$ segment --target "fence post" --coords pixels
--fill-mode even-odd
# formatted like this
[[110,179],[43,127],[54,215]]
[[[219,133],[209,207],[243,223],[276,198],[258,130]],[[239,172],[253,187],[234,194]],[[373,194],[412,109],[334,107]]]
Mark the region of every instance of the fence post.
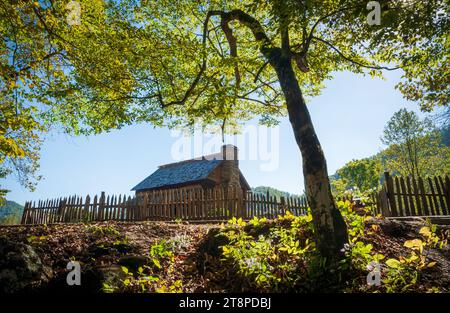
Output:
[[82,212],[82,218],[81,216],[82,221],[84,221],[89,222],[90,220],[90,197],[88,194],[85,199],[84,211],[83,209]]
[[99,201],[99,219],[101,222],[104,218],[104,213],[105,197],[105,192],[103,191],[102,190],[101,195]]
[[29,206],[27,201],[24,206],[24,208],[21,220],[21,224],[25,224],[26,219],[28,212],[28,208]]
[[379,212],[383,215],[381,216],[389,217],[391,216],[391,212],[389,209],[389,203],[385,186],[383,186],[379,193],[379,198],[380,208]]
[[66,210],[66,198],[61,198],[63,199],[60,199],[58,211],[59,215],[59,222],[64,222]]
[[389,205],[392,212],[392,216],[397,216],[397,210],[395,198],[394,194],[394,190],[392,178],[390,176],[389,172],[384,172],[385,180],[387,191],[388,192],[386,192]]
[[450,216],[450,180],[448,175],[447,175],[444,177],[445,181],[445,186],[443,182],[442,181],[443,192],[445,196],[447,205],[447,214],[449,214]]
[[276,217],[279,213],[279,215],[284,215],[285,211],[286,201],[284,196],[281,196],[280,199],[279,212],[277,212]]
[[240,208],[243,215],[246,219],[251,218],[251,217],[245,206],[244,197],[244,191],[240,188],[238,188],[238,204]]

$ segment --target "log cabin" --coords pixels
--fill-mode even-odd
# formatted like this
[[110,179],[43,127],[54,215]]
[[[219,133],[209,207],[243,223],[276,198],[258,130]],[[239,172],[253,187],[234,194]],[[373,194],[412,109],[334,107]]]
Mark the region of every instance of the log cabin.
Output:
[[220,187],[226,188],[231,187],[236,187],[241,188],[244,194],[248,191],[250,191],[250,187],[244,176],[239,168],[238,149],[235,145],[223,145],[220,152],[215,154],[159,166],[157,170],[131,189],[136,192],[136,197],[139,198],[145,194],[156,190],[173,189],[183,189],[187,190],[200,188],[205,189]]

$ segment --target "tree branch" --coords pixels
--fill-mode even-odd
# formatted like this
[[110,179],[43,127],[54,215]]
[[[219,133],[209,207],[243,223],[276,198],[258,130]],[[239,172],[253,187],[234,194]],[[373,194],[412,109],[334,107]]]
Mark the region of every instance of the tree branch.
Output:
[[236,9],[231,11],[227,12],[219,10],[214,10],[207,12],[211,16],[220,16],[222,20],[223,20],[227,23],[233,20],[236,20],[246,26],[251,30],[256,41],[261,43],[263,51],[271,47],[271,42],[259,21],[254,18],[250,15],[239,9]]
[[323,39],[313,36],[312,39],[320,42],[323,43],[328,46],[336,52],[344,59],[352,63],[362,67],[379,70],[386,70],[390,71],[400,69],[400,67],[388,68],[390,67],[371,65],[367,65],[352,59],[346,56],[337,48],[329,42]]
[[329,13],[321,17],[316,21],[312,27],[306,40],[303,48],[303,52],[306,53],[308,50],[310,43],[314,36],[314,32],[318,25],[323,21],[337,14],[345,11],[351,9],[357,8],[357,6],[351,7],[345,7]]
[[[163,97],[160,91],[155,95],[159,101],[162,107],[165,107],[173,105],[184,105],[188,99],[192,94],[197,86],[207,67],[207,59],[206,44],[209,31],[207,27],[212,16],[220,16],[221,20],[221,26],[230,45],[230,53],[233,57],[237,57],[237,52],[236,39],[232,33],[232,31],[229,27],[228,23],[233,20],[236,20],[249,28],[252,32],[256,41],[261,42],[261,52],[265,54],[269,53],[271,46],[271,42],[260,23],[254,18],[241,10],[234,10],[227,12],[219,10],[212,10],[207,12],[205,20],[203,24],[203,34],[202,41],[203,53],[202,62],[198,73],[192,82],[181,100],[176,100],[166,103],[164,102]],[[240,76],[235,67],[236,82],[240,84]]]
[[270,102],[273,102],[279,96],[277,95],[276,97],[269,102],[267,102],[261,100],[248,97],[242,96],[238,96],[238,98],[243,100],[252,101],[261,104],[265,106],[273,107],[278,109],[282,109],[283,107],[272,104]]
[[236,82],[236,89],[240,88],[241,77],[239,71],[237,60],[238,55],[237,54],[237,42],[236,38],[233,34],[232,30],[229,26],[228,21],[225,19],[221,19],[221,27],[223,31],[224,32],[230,47],[230,56],[236,59],[232,61],[236,62],[235,63],[234,67],[234,71]]
[[209,30],[208,29],[208,24],[210,19],[213,14],[210,12],[208,12],[205,20],[203,26],[203,31],[202,44],[203,52],[202,62],[200,66],[200,69],[194,80],[192,82],[181,100],[177,100],[166,103],[165,104],[161,93],[159,92],[157,96],[161,106],[164,107],[175,105],[184,105],[197,86],[202,76],[206,69],[207,65],[207,60],[206,43]]
[[258,70],[256,74],[254,79],[254,83],[256,83],[258,80],[260,75],[264,69],[269,63],[269,61],[266,61]]

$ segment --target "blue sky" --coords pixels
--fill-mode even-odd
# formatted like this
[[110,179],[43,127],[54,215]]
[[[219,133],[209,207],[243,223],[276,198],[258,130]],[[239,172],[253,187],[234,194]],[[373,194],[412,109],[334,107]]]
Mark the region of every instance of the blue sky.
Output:
[[[35,192],[29,192],[18,184],[13,176],[8,177],[2,185],[11,191],[6,197],[21,204],[26,201],[73,195],[92,195],[104,191],[108,194],[131,194],[130,189],[156,169],[158,165],[175,162],[170,151],[178,138],[171,136],[171,130],[164,128],[156,128],[147,124],[139,124],[96,136],[84,137],[73,137],[63,134],[50,134],[43,144],[41,155],[41,166],[40,173],[44,177],[38,184]],[[378,152],[383,148],[380,139],[384,126],[393,113],[403,107],[418,112],[422,116],[416,103],[406,101],[394,87],[400,78],[401,72],[386,72],[386,81],[349,73],[338,73],[333,80],[328,82],[321,95],[311,100],[308,105],[316,130],[327,159],[330,174],[350,160],[366,157]],[[268,162],[260,160],[244,160],[240,162],[241,169],[250,185],[254,187],[265,185],[297,194],[303,191],[303,182],[300,153],[296,144],[288,119],[284,118],[279,126],[279,158],[276,170],[262,172],[261,165]],[[226,142],[231,142],[232,138],[228,138]]]

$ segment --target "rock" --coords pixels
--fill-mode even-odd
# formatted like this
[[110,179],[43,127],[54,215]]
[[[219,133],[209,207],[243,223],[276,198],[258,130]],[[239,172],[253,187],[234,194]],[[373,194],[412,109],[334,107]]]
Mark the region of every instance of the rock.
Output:
[[392,220],[387,220],[386,222],[381,224],[380,226],[382,230],[386,235],[398,238],[401,237],[407,237],[407,234],[411,232],[411,230],[406,223],[402,223],[398,221]]
[[1,236],[0,241],[0,293],[12,293],[21,291],[25,291],[31,288],[38,287],[48,282],[52,277],[52,270],[50,267],[43,265],[40,258],[31,246],[20,242],[15,242]]
[[134,246],[126,243],[118,243],[120,244],[115,244],[114,247],[118,252],[123,254],[131,252],[136,250]]
[[395,238],[400,238],[409,239],[416,238],[418,234],[419,228],[425,225],[422,219],[413,219],[409,220],[405,219],[384,218],[382,219],[372,218],[367,221],[370,226],[372,224],[379,225],[383,233],[388,236]]
[[143,267],[145,265],[150,261],[147,257],[139,255],[126,255],[128,256],[124,256],[119,259],[118,264],[125,267],[131,271],[132,272],[137,272],[139,268],[139,267]]
[[117,265],[110,265],[108,266],[99,267],[95,270],[100,274],[99,276],[101,277],[101,281],[104,282],[108,283],[115,280],[120,279],[122,280],[126,278],[126,274],[122,270],[121,266]]
[[208,232],[205,238],[202,243],[201,243],[199,248],[199,252],[208,254],[211,256],[218,257],[222,254],[221,253],[220,247],[227,244],[229,241],[227,237],[220,232],[222,230],[219,228],[213,228],[208,231]]
[[127,276],[122,270],[121,266],[117,265],[111,265],[85,266],[81,265],[81,284],[69,286],[66,281],[68,270],[61,270],[49,283],[46,287],[37,291],[39,292],[55,294],[89,294],[102,292],[104,284],[119,285]]
[[98,257],[111,254],[111,250],[110,247],[100,246],[95,246],[92,250],[91,248],[91,253],[92,253],[94,257],[98,258]]
[[229,242],[228,238],[224,235],[220,233],[221,228],[211,228],[203,240],[200,244],[198,250],[198,255],[196,265],[197,263],[197,268],[200,274],[204,274],[207,264],[208,257],[220,257],[221,253],[220,247],[227,244]]
[[91,253],[96,257],[98,257],[106,255],[114,255],[118,253],[123,254],[131,252],[135,250],[135,247],[129,244],[125,243],[120,243],[116,244],[110,243],[112,244],[106,244],[95,246],[92,250],[91,248]]
[[[393,217],[389,218],[381,218],[383,219],[372,218],[368,220],[368,224],[374,224],[379,225],[383,233],[388,236],[396,238],[409,239],[413,239],[418,238],[420,229],[425,226],[429,225],[423,217],[408,217],[396,218]],[[436,233],[450,232],[450,226],[443,224],[436,224]],[[433,221],[430,222],[434,225]]]

